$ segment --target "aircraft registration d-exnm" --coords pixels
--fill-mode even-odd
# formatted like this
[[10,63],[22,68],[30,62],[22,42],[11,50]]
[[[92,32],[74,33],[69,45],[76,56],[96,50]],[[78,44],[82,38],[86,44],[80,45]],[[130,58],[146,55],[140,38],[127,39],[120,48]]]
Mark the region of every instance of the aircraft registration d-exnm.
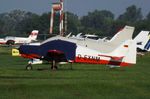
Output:
[[[45,60],[51,62],[51,69],[57,69],[57,63],[62,62],[81,63],[98,64],[102,64],[109,65],[115,67],[125,66],[129,66],[133,64],[136,64],[136,44],[134,40],[132,40],[132,36],[134,31],[134,27],[129,26],[125,26],[111,41],[107,42],[97,42],[93,40],[87,39],[78,39],[67,37],[58,36],[52,37],[44,41],[39,45],[21,45],[18,49],[22,57],[32,59],[36,59]],[[26,69],[32,69],[32,67],[31,65],[27,65]]]

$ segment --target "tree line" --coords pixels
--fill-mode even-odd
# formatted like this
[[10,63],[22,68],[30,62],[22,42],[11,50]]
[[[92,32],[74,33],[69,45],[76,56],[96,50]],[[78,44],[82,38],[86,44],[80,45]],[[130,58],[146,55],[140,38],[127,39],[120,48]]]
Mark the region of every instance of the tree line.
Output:
[[[111,11],[105,10],[95,10],[92,12],[88,12],[88,14],[84,16],[80,17],[71,12],[66,12],[65,11],[64,16],[67,17],[67,21],[63,24],[67,26],[67,28],[65,31],[66,35],[67,34],[71,32],[75,35],[78,33],[83,32],[81,33],[95,34],[101,36],[112,36],[118,31],[126,25],[134,26],[136,28],[134,34],[135,35],[136,35],[142,30],[150,30],[150,11],[144,18],[140,8],[138,8],[134,5],[132,5],[128,7],[124,13],[115,18],[115,16]],[[29,34],[32,30],[36,29],[40,31],[40,35],[39,38],[43,40],[43,36],[41,35],[49,35],[50,19],[51,12],[44,13],[41,15],[36,14],[31,12],[27,12],[19,10],[14,10],[8,13],[1,13],[0,16],[0,36],[8,36],[6,35],[18,36],[29,35]],[[59,32],[59,15],[57,12],[56,15],[54,22],[54,34],[58,34]]]

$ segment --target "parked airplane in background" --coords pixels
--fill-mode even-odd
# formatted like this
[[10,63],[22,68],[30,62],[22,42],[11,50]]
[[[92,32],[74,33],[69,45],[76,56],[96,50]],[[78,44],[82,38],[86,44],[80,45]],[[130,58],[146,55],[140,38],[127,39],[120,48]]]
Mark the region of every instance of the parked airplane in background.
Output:
[[139,52],[143,51],[141,52],[150,51],[150,33],[149,35],[150,31],[142,31],[133,39],[136,41],[137,45],[137,51],[141,51]]
[[0,44],[14,45],[15,44],[22,44],[31,43],[31,41],[36,41],[37,37],[39,31],[37,30],[33,30],[29,36],[28,38],[22,37],[14,37],[8,36],[3,39],[0,39]]
[[98,36],[93,34],[94,35],[90,34],[86,34],[84,35],[81,33],[77,34],[76,36],[72,36],[71,38],[82,39],[89,39],[98,40],[100,38]]
[[71,33],[66,36],[66,37],[74,39],[84,40],[85,39],[89,39],[94,40],[99,42],[100,41],[105,41],[103,42],[108,41],[107,38],[108,37],[101,38],[97,35],[91,34],[84,34],[80,33],[75,36],[76,35],[72,35],[71,37]]
[[[131,38],[129,35],[133,36],[132,35],[134,30],[134,27],[132,27],[126,26],[123,31],[125,34],[118,36],[113,40],[110,42],[106,42],[100,43],[93,41],[86,39],[88,40],[83,40],[73,39],[65,37],[58,36],[50,38],[43,42],[39,45],[21,45],[18,50],[19,50],[21,56],[25,58],[34,59],[36,58],[37,59],[49,61],[52,63],[52,69],[57,69],[57,65],[56,64],[60,62],[70,62],[81,63],[100,64],[104,64],[114,66],[127,66],[131,64],[135,64],[136,62],[136,44]],[[25,68],[33,68],[31,67],[33,66],[29,65]]]
[[84,34],[80,33],[75,36],[73,36],[75,35],[71,36],[71,33],[66,36],[69,38],[81,40],[87,40],[85,39],[93,40],[97,42],[101,42],[99,43],[104,42],[110,42],[114,40],[114,39],[120,37],[118,36],[123,37],[122,40],[122,41],[128,39],[132,39],[132,37],[133,33],[127,32],[128,28],[131,28],[127,26],[124,27],[124,28],[119,31],[109,40],[108,41],[107,37],[101,38],[98,37],[100,36],[88,34],[82,35]]

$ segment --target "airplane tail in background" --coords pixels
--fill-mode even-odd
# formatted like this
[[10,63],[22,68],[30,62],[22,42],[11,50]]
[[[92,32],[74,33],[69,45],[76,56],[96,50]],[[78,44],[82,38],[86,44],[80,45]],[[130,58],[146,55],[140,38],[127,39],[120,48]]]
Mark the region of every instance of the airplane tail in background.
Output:
[[28,38],[31,40],[36,40],[39,32],[38,30],[33,30],[29,36]]
[[141,49],[142,50],[149,50],[150,46],[150,41],[149,43],[150,37],[148,36],[150,36],[150,35],[149,35],[150,31],[141,31],[134,39],[137,44],[137,48]]
[[[149,39],[144,47],[144,50],[146,50],[146,51],[150,51],[150,37],[149,37]],[[150,36],[150,35],[149,35]]]
[[132,39],[132,36],[135,28],[130,26],[125,26],[122,30],[115,34],[115,36],[113,36],[113,38],[109,41],[107,42],[111,42],[115,44],[117,43],[124,42],[126,40]]

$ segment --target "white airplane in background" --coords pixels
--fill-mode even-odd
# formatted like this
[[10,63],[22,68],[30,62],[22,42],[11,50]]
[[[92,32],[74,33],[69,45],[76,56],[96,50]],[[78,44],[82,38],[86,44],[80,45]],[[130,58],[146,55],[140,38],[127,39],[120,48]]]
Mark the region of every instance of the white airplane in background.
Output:
[[106,38],[108,37],[100,38],[96,35],[88,34],[82,35],[82,33],[80,33],[75,36],[73,36],[75,35],[71,36],[71,33],[66,36],[66,37],[74,39],[82,40],[86,40],[86,39],[90,40],[94,40],[94,41],[102,43],[103,42],[112,42],[114,39],[119,37],[119,36],[123,38],[119,38],[123,40],[121,41],[123,41],[127,39],[132,39],[133,32],[131,31],[132,32],[127,32],[128,28],[132,28],[133,27],[125,26],[124,28],[119,31],[109,40]]
[[[136,64],[136,44],[134,40],[132,40],[132,35],[134,31],[134,27],[127,26],[122,30],[121,35],[116,36],[111,42],[103,42],[101,43],[90,40],[89,39],[83,40],[74,39],[66,37],[58,36],[53,37],[46,40],[39,45],[35,46],[36,45],[21,45],[18,50],[19,50],[21,56],[25,58],[33,59],[37,58],[36,59],[44,60],[48,61],[52,63],[52,69],[56,69],[57,67],[56,63],[63,62],[83,63],[96,64],[103,64],[118,67],[123,66],[127,66],[132,64]],[[33,66],[29,65],[27,65],[29,66],[25,68],[29,68]]]
[[[71,36],[71,33],[66,36],[66,37],[74,39],[83,40],[85,39],[98,40],[100,39],[99,37],[99,36],[92,34],[86,34],[78,33],[76,36],[74,35]],[[103,40],[107,38],[104,37],[105,38],[100,40],[102,40],[105,41]]]
[[137,51],[141,51],[139,52],[143,51],[141,52],[150,51],[150,33],[149,35],[150,31],[142,31],[133,39],[136,41],[137,45]]
[[33,30],[29,36],[28,38],[22,37],[14,37],[8,36],[2,39],[0,39],[0,44],[14,45],[15,44],[27,44],[33,42],[31,41],[36,41],[37,37],[37,36],[39,32],[38,30]]

